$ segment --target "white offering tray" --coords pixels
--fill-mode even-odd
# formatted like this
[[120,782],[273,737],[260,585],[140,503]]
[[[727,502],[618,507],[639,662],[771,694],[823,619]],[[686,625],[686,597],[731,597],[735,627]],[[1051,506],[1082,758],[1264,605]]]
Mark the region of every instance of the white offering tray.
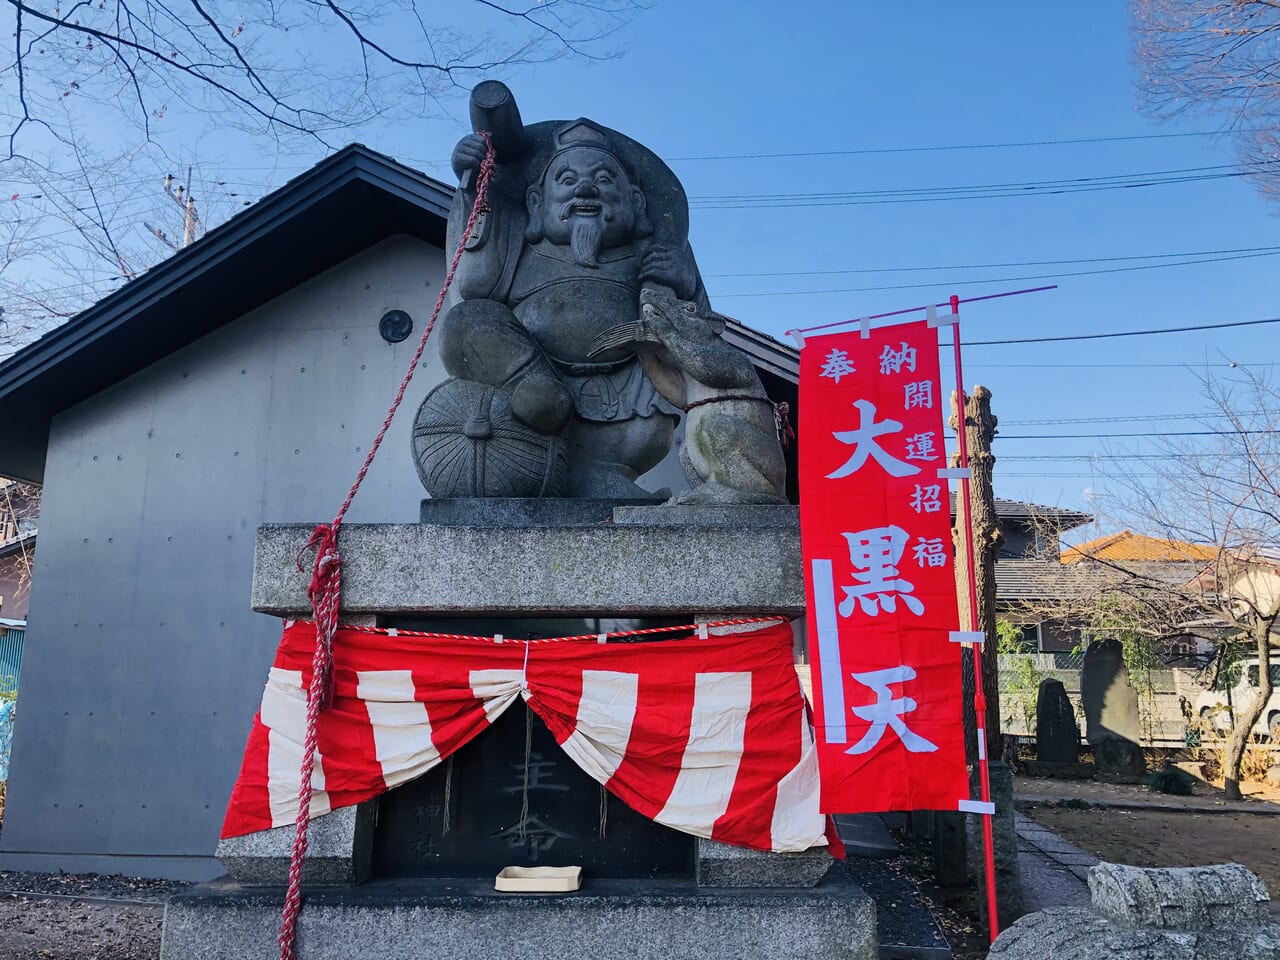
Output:
[[560,893],[576,891],[581,887],[582,866],[549,867],[529,867],[507,866],[498,873],[495,880],[495,889],[500,892],[551,893]]

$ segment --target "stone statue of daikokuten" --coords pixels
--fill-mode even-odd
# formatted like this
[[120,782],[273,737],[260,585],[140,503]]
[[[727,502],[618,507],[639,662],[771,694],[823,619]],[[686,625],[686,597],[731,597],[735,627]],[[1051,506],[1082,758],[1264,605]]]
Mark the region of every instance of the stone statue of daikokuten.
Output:
[[[634,482],[669,453],[686,400],[730,381],[699,372],[716,355],[726,370],[730,360],[704,339],[711,310],[688,240],[688,202],[678,179],[651,150],[615,131],[585,119],[523,124],[508,88],[488,80],[472,91],[472,129],[485,132],[494,146],[496,165],[485,203],[466,245],[435,337],[449,379],[427,395],[414,422],[413,449],[420,477],[433,497],[576,497],[620,500],[665,499],[669,491],[647,492]],[[739,472],[726,473],[734,441],[717,433],[725,417],[695,405],[690,416],[704,425],[685,462],[706,489],[703,498],[733,490]],[[459,180],[448,222],[445,249],[455,249],[474,203],[476,176],[486,151],[485,139],[476,133],[460,140],[452,159]],[[641,324],[641,290],[660,287],[694,309],[699,323],[669,324],[655,315]],[[627,334],[648,329],[665,342]],[[753,479],[750,497],[762,494]],[[716,337],[722,351],[734,349]]]

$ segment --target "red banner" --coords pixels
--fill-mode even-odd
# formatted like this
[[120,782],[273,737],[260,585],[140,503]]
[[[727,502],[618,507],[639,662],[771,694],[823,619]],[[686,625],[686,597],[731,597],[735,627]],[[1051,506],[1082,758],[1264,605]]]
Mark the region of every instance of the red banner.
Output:
[[803,413],[799,455],[802,536],[823,813],[844,813],[922,809],[954,810],[968,795],[961,715],[960,645],[950,641],[958,619],[947,479],[938,475],[946,466],[937,331],[920,322],[806,339],[802,352],[799,400]]

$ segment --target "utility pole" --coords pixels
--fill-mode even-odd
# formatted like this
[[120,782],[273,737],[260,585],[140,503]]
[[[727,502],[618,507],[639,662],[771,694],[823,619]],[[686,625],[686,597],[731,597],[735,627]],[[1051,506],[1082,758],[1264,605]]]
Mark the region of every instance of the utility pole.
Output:
[[192,170],[189,166],[186,185],[180,184],[175,185],[173,174],[166,174],[164,181],[164,193],[183,210],[183,236],[180,245],[170,239],[165,231],[146,223],[143,224],[149,231],[175,251],[189,247],[195,240],[200,221],[195,202],[190,190]]

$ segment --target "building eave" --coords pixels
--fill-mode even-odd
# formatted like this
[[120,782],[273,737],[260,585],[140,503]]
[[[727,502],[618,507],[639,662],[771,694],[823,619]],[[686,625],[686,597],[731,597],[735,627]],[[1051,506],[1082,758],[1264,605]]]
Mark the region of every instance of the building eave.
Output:
[[355,143],[332,155],[185,249],[172,256],[0,364],[0,475],[41,483],[50,421],[61,412],[391,235],[404,232],[442,247],[453,189],[364,146]]

